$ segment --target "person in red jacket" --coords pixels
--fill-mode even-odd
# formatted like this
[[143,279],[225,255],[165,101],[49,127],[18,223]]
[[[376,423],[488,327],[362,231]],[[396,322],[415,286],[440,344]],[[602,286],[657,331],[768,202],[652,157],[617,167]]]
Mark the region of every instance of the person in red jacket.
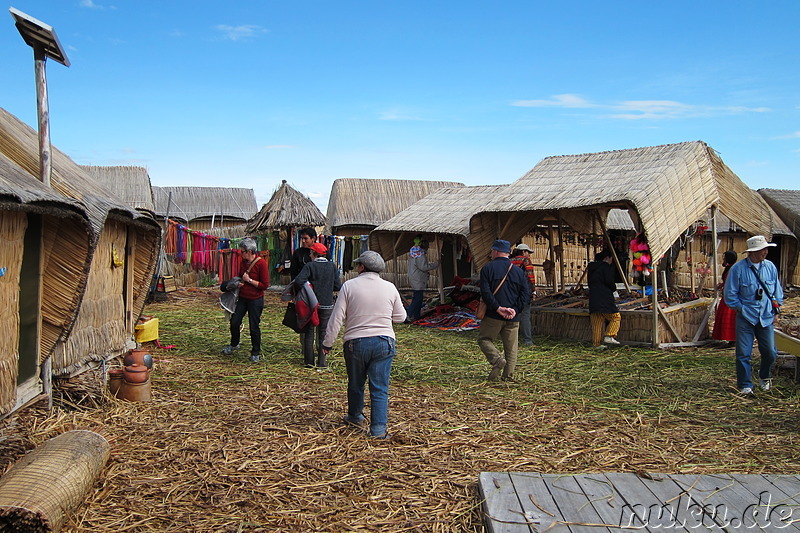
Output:
[[264,291],[269,285],[269,269],[265,261],[258,256],[256,242],[250,238],[244,238],[239,246],[243,260],[241,267],[239,287],[239,295],[234,312],[231,317],[230,324],[231,342],[221,350],[226,355],[230,355],[240,347],[240,341],[241,325],[245,314],[248,315],[251,340],[252,344],[250,362],[259,362],[261,347],[261,340],[260,321],[264,306]]

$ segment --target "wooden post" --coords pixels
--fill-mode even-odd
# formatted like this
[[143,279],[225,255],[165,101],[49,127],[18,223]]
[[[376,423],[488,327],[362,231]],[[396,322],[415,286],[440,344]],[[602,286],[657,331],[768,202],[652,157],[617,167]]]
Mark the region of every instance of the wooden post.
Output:
[[717,210],[716,205],[712,205],[710,209],[711,213],[712,246],[713,252],[713,283],[715,298],[719,295],[718,287],[719,283],[718,254],[718,242],[716,214]]
[[690,260],[689,270],[690,278],[690,291],[693,295],[696,289],[694,276],[696,261],[694,255],[694,248],[693,244],[694,240],[694,235],[688,242],[687,245],[688,253]]
[[615,264],[621,276],[627,290],[630,294],[631,290],[626,274],[623,270],[620,262],[612,243],[609,238],[606,225],[598,210],[596,210],[595,215],[597,220],[600,224],[603,234],[604,239],[613,258]]
[[559,291],[562,292],[566,290],[565,275],[565,268],[564,255],[565,251],[563,241],[563,233],[562,220],[560,211],[557,211],[558,230],[559,248],[561,250],[561,254],[559,264],[560,265],[559,272]]
[[49,107],[46,74],[46,57],[44,49],[41,45],[34,45],[35,72],[36,80],[37,104],[38,126],[38,135],[40,158],[40,180],[49,188],[52,169],[49,115]]
[[438,261],[437,271],[439,300],[440,305],[444,305],[444,285],[442,264],[441,262],[442,256],[442,252],[443,240],[441,243],[438,233],[435,237],[436,248],[438,257],[437,261]]
[[[653,271],[650,277],[652,278],[651,284],[652,288],[653,321],[652,325],[653,345],[654,349],[659,347],[659,316],[658,289],[658,277],[657,275],[659,262],[652,260],[651,264],[653,267]],[[678,337],[678,343],[682,340]]]
[[554,293],[557,292],[557,288],[555,272],[555,255],[553,243],[553,226],[548,224],[548,238],[550,259],[553,264],[552,271],[552,289]]

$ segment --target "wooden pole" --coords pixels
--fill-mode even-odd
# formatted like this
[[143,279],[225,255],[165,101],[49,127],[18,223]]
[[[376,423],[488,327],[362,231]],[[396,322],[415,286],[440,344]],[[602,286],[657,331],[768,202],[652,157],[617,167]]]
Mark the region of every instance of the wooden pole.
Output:
[[443,242],[441,242],[438,233],[435,237],[436,249],[438,257],[437,261],[438,261],[437,271],[439,300],[440,305],[444,305],[444,285],[442,263],[441,264]]
[[715,297],[719,295],[718,287],[719,283],[718,253],[718,233],[716,216],[717,212],[717,208],[716,205],[711,205],[711,221],[712,239],[713,261],[713,284]]
[[613,245],[610,240],[605,222],[600,215],[599,211],[596,209],[595,214],[596,218],[600,225],[602,230],[604,239],[613,258],[615,264],[620,274],[627,291],[630,293],[631,289],[625,272],[623,270],[620,262]]
[[40,164],[40,179],[42,183],[49,187],[52,169],[49,115],[49,108],[46,73],[46,57],[44,49],[41,45],[34,45],[35,70],[37,99],[38,133]]
[[564,253],[565,253],[563,241],[563,233],[562,220],[560,211],[557,211],[558,230],[559,248],[561,251],[559,263],[560,268],[559,269],[559,291],[563,291],[566,290],[565,275],[565,270]]
[[[651,284],[652,288],[653,321],[652,325],[653,345],[654,349],[659,347],[659,315],[658,290],[658,278],[657,274],[658,270],[658,263],[652,258],[651,264],[653,267],[653,271],[650,277],[652,278]],[[678,343],[682,340],[678,337]]]
[[553,226],[548,224],[548,238],[550,259],[552,262],[551,277],[552,275],[552,288],[553,292],[557,292],[556,278],[555,273],[555,255],[553,243]]
[[689,267],[690,281],[690,292],[695,295],[695,281],[694,276],[695,266],[697,263],[694,256],[694,247],[693,245],[694,239],[693,235],[687,244],[690,261]]

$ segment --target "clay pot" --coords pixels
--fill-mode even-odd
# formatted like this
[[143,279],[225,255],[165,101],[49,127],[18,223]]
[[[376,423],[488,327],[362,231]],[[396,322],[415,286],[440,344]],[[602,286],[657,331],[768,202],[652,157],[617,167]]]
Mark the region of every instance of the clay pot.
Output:
[[149,368],[152,368],[153,364],[153,359],[151,354],[146,349],[133,349],[126,354],[123,360],[125,366],[129,366],[135,364]]
[[141,401],[148,401],[152,398],[151,389],[151,384],[150,380],[140,383],[131,383],[123,380],[122,384],[119,389],[117,396],[120,399],[134,402]]
[[124,369],[113,369],[108,371],[108,388],[111,395],[117,396],[118,391],[123,381],[124,377]]
[[124,381],[128,383],[143,383],[149,380],[149,370],[146,366],[135,363],[124,368]]

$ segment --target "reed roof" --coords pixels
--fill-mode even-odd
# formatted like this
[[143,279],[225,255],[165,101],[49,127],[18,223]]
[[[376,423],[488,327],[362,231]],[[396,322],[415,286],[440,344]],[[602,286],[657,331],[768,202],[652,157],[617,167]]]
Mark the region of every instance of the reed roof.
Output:
[[508,185],[496,185],[494,186],[478,186],[446,187],[436,190],[400,212],[381,224],[370,233],[370,249],[379,252],[387,261],[408,252],[417,234],[430,235],[444,235],[466,237],[469,232],[469,219]]
[[155,207],[149,174],[146,168],[135,166],[82,166],[95,180],[131,207],[147,211],[155,215]]
[[188,222],[196,219],[215,216],[229,217],[247,221],[258,211],[258,207],[253,189],[228,187],[192,187],[184,186],[164,187],[152,186],[156,214],[160,217],[167,216],[169,196],[173,194],[169,208],[169,217],[182,219]]
[[248,222],[246,229],[247,234],[257,234],[282,228],[307,226],[312,227],[325,226],[326,218],[312,200],[295,189],[284,180],[273,193],[270,199]]
[[766,201],[782,220],[786,225],[788,230],[800,240],[800,190],[771,189],[763,188],[757,191]]
[[581,233],[590,233],[596,211],[603,219],[610,208],[628,209],[630,214],[638,220],[637,226],[645,232],[653,255],[659,258],[685,230],[701,217],[710,206],[715,205],[735,223],[751,234],[771,235],[773,224],[769,208],[760,196],[746,186],[710,147],[701,140],[674,144],[597,153],[547,157],[514,183],[492,203],[471,219],[470,247],[479,263],[486,261],[493,240],[500,237],[513,242],[545,217],[560,217],[564,224]]
[[57,193],[20,167],[4,154],[0,152],[0,201],[21,204],[37,208],[51,214],[55,214],[59,212],[63,215],[65,210],[84,219],[88,218],[82,205],[78,202],[65,197]]
[[428,195],[441,188],[465,186],[463,183],[446,181],[347,178],[341,178],[334,181],[327,209],[328,231],[334,234],[338,228],[349,226],[361,226],[373,229]]
[[[108,216],[112,213],[158,230],[158,225],[150,215],[139,212],[125,204],[110,191],[95,181],[88,173],[65,154],[53,146],[51,150],[52,173],[50,184],[53,190],[68,198],[79,201],[83,206],[91,221],[94,240],[98,239]],[[35,178],[39,176],[39,149],[37,132],[4,109],[0,108],[0,151]]]

